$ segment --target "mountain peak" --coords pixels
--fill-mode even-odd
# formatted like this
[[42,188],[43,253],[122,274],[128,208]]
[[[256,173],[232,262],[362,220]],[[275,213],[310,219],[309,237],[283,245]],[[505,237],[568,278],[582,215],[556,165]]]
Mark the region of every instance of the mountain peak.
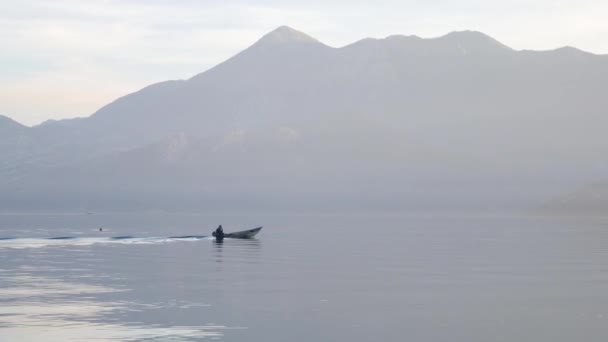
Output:
[[464,30],[460,31],[451,31],[440,38],[453,39],[484,42],[497,42],[495,39],[486,34],[479,31],[471,30]]
[[556,52],[558,52],[572,56],[577,56],[592,55],[591,53],[581,50],[575,47],[569,46],[564,46],[553,50]]
[[270,44],[293,43],[319,43],[319,41],[311,37],[304,33],[287,26],[281,26],[276,29],[268,33],[261,38],[256,44]]
[[489,36],[479,31],[466,30],[464,31],[454,31],[436,39],[439,39],[456,43],[459,47],[464,48],[475,50],[491,48],[497,49],[508,50],[512,50],[512,49]]

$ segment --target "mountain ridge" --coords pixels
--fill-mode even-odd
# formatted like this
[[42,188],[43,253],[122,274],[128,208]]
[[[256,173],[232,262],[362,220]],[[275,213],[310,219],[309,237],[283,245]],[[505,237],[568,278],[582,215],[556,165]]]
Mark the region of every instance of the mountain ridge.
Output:
[[19,129],[23,128],[27,128],[28,127],[24,125],[15,120],[8,116],[0,114],[0,127],[15,128]]
[[8,157],[0,162],[0,176],[9,171],[12,177],[0,177],[0,191],[5,203],[18,194],[36,197],[47,193],[72,203],[94,196],[111,197],[149,192],[173,198],[190,188],[199,200],[220,193],[237,198],[241,192],[253,196],[280,198],[283,193],[297,199],[298,194],[331,193],[338,197],[357,194],[357,201],[367,202],[365,194],[406,205],[421,202],[455,206],[490,203],[522,206],[551,195],[556,187],[549,179],[561,179],[557,187],[595,180],[608,172],[608,164],[596,161],[607,143],[603,129],[608,123],[603,114],[608,103],[601,86],[608,78],[608,58],[570,58],[570,50],[546,54],[530,54],[512,50],[480,32],[458,32],[430,40],[406,35],[364,40],[341,48],[332,48],[288,27],[281,27],[226,61],[187,80],[158,82],[110,103],[86,118],[53,122],[30,129],[31,138],[11,141],[2,152]]
[[[482,32],[473,30],[463,30],[459,31],[452,31],[441,36],[424,38],[414,35],[393,34],[383,38],[364,38],[340,47],[332,47],[332,49],[343,49],[365,41],[375,41],[377,42],[394,40],[399,41],[426,41],[445,40],[450,38],[465,37],[477,37],[489,42],[493,45],[515,52],[534,53],[549,53],[562,52],[570,54],[578,54],[591,55],[601,57],[608,57],[606,54],[597,54],[571,46],[564,46],[551,49],[540,50],[532,49],[526,49],[516,50],[501,43],[494,38]],[[283,25],[266,34],[249,48],[256,46],[258,43],[267,41],[280,44],[282,43],[297,42],[317,43],[326,47],[329,47],[318,40],[302,32],[285,25]],[[137,94],[150,88],[154,88],[160,85],[171,83],[178,83],[187,81],[207,72],[205,71],[192,76],[190,79],[182,80],[171,80],[163,81],[146,86],[132,93],[126,94],[103,106],[94,112],[90,116],[82,118],[87,118],[95,115],[109,105],[129,95]],[[64,119],[50,120],[56,122],[71,119]],[[210,69],[211,70],[225,63],[223,62]],[[17,122],[9,116],[3,116],[16,122]],[[240,54],[240,53],[227,60],[228,61]],[[33,127],[43,125],[42,124],[33,126]],[[248,51],[246,49],[241,52]]]

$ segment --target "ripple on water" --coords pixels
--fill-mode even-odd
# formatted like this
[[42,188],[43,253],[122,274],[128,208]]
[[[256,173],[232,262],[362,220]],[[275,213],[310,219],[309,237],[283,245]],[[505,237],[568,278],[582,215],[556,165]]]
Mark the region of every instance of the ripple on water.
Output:
[[[26,340],[31,341],[43,340],[47,342],[62,341],[127,341],[156,340],[187,341],[204,338],[220,338],[227,327],[221,325],[211,324],[196,326],[163,326],[155,324],[147,324],[124,322],[111,322],[103,321],[103,317],[115,315],[123,311],[142,311],[168,307],[167,303],[141,304],[125,301],[103,302],[95,299],[97,295],[128,291],[129,290],[106,286],[85,284],[23,273],[15,274],[7,274],[2,272],[0,279],[4,285],[0,290],[0,315],[2,319],[0,325],[2,339],[8,341]],[[179,309],[198,306],[207,306],[209,304],[176,302],[172,304]],[[37,267],[25,267],[29,270],[37,270]]]

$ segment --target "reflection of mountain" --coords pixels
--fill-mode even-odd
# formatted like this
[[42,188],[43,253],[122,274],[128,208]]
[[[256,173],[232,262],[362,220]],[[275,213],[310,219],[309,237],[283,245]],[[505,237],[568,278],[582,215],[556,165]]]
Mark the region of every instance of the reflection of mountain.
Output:
[[455,32],[432,40],[409,36],[391,36],[384,39],[365,39],[341,48],[333,48],[292,29],[282,26],[229,60],[188,80],[157,83],[110,103],[88,118],[48,122],[30,129],[0,121],[0,131],[6,127],[12,133],[0,135],[1,153],[0,205],[49,206],[49,198],[68,207],[85,205],[151,203],[159,207],[227,203],[245,206],[256,205],[300,207],[304,202],[322,207],[339,205],[389,208],[419,206],[529,205],[581,183],[597,180],[608,172],[608,164],[598,159],[608,144],[604,131],[608,101],[602,86],[608,79],[608,58],[569,48],[541,52],[512,50],[480,32]]

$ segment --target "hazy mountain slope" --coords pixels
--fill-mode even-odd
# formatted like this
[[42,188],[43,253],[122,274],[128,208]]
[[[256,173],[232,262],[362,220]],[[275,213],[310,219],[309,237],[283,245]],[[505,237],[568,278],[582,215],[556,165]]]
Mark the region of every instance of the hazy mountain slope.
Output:
[[0,115],[0,134],[2,137],[13,136],[27,129],[27,127],[22,125],[6,116]]
[[557,215],[604,216],[608,216],[608,182],[598,182],[581,187],[577,190],[557,197],[548,201],[538,208],[537,212],[542,214]]
[[10,163],[7,159],[12,157],[19,149],[23,148],[27,141],[30,133],[28,127],[24,126],[17,122],[5,116],[0,115],[0,154],[5,158],[0,158],[0,165],[6,165]]
[[[542,200],[574,185],[601,179],[608,170],[608,163],[599,158],[608,146],[604,131],[608,101],[602,89],[608,78],[608,57],[593,55],[569,47],[546,52],[516,51],[477,31],[455,32],[432,40],[409,36],[392,36],[385,39],[365,39],[341,48],[333,48],[288,27],[282,27],[261,38],[257,43],[221,64],[190,79],[157,83],[106,105],[89,118],[51,122],[29,129],[32,144],[10,152],[29,158],[9,159],[9,166],[20,170],[15,178],[0,180],[5,202],[10,202],[11,194],[18,193],[24,198],[51,193],[57,198],[72,197],[77,202],[97,196],[110,199],[127,196],[145,201],[149,192],[168,199],[188,193],[198,200],[220,196],[280,197],[288,192],[296,198],[307,193],[345,200],[367,195],[369,202],[420,202],[426,197],[432,203],[499,200],[503,203]],[[168,151],[179,151],[177,159],[163,160]]]
[[[32,188],[45,193],[55,200],[74,200],[117,197],[134,202],[157,196],[166,199],[165,205],[192,205],[192,201],[184,204],[185,199],[223,199],[231,202],[242,198],[275,199],[284,198],[274,204],[281,204],[288,197],[293,205],[343,206],[347,203],[363,203],[374,197],[386,204],[387,196],[400,195],[405,192],[420,191],[422,185],[435,185],[455,179],[455,175],[445,175],[441,168],[461,165],[463,160],[455,158],[451,160],[445,158],[443,153],[421,146],[410,146],[396,136],[386,136],[381,141],[365,137],[351,141],[352,131],[335,132],[313,136],[302,135],[290,128],[282,127],[274,130],[263,129],[231,132],[221,139],[204,139],[178,134],[160,142],[88,162],[49,168],[36,169],[22,175],[21,183],[29,186],[12,190],[24,194]],[[329,203],[310,197],[315,194],[333,198]],[[426,194],[436,198],[438,192],[426,189]],[[399,179],[400,188],[386,181]],[[45,198],[36,202],[45,204]]]
[[29,128],[5,116],[0,115],[0,176],[6,181],[11,181],[21,173],[23,169],[22,166],[30,159],[33,146],[31,136],[31,132]]

